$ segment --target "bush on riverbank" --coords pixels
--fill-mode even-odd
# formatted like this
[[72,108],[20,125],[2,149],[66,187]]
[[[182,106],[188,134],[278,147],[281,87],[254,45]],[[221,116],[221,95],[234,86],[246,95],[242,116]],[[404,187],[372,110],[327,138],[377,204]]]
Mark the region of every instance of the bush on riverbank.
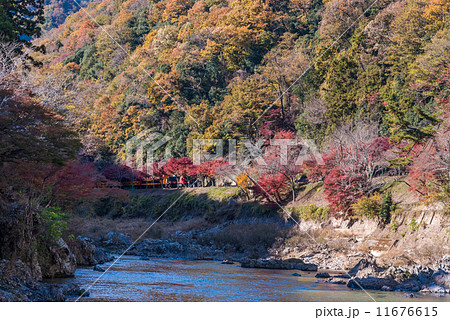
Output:
[[321,221],[325,220],[329,218],[329,211],[328,207],[320,207],[315,204],[311,204],[307,206],[288,207],[287,210],[292,213],[291,214],[292,218],[293,218],[297,221],[301,220],[308,220]]
[[364,196],[356,203],[352,207],[354,213],[356,217],[367,217],[373,219],[379,219],[385,223],[389,223],[391,219],[391,214],[395,211],[397,206],[393,202],[392,195],[389,191],[382,197],[378,192],[369,197]]

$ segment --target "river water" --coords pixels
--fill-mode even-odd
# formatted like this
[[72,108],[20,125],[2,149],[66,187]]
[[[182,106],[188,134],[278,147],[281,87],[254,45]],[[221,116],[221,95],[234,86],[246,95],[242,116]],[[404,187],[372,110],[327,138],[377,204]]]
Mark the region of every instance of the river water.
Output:
[[[90,290],[90,296],[81,298],[80,301],[337,301],[373,301],[364,291],[348,289],[345,285],[316,283],[315,272],[299,272],[302,277],[292,276],[293,270],[273,270],[241,268],[238,263],[233,265],[226,265],[213,261],[197,261],[153,258],[145,261],[133,256],[123,256]],[[450,301],[450,295],[443,297],[416,294],[416,298],[403,297],[403,293],[370,291],[368,293],[377,301]],[[82,288],[87,288],[103,273],[95,271],[91,268],[78,268],[75,280]],[[109,264],[103,264],[102,268],[107,268]]]

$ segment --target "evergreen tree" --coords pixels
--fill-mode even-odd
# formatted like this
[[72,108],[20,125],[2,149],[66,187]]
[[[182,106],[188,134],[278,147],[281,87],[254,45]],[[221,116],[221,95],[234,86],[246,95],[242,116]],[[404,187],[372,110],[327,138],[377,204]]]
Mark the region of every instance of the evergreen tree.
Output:
[[[29,46],[32,38],[41,36],[41,26],[44,22],[44,0],[2,0],[0,3],[0,37],[2,41],[9,42],[21,42]],[[41,49],[38,47],[32,47],[35,49]]]

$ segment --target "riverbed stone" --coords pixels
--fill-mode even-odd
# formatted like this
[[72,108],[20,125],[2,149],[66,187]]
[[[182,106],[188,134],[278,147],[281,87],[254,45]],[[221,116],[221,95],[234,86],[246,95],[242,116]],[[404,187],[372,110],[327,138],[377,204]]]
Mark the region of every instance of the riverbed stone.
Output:
[[104,269],[97,265],[95,265],[93,269],[95,271],[101,272],[105,272],[105,269]]
[[299,259],[293,259],[295,260],[289,259],[286,260],[270,258],[272,259],[250,259],[246,258],[246,259],[241,260],[241,267],[248,268],[252,268],[275,269],[293,269],[303,271],[317,271],[317,265],[305,263]]
[[329,273],[325,272],[320,272],[322,273],[318,273],[314,276],[317,278],[330,278],[330,277]]
[[424,286],[421,290],[421,292],[428,293],[448,293],[446,289],[444,287],[434,284],[429,284],[431,285]]
[[336,278],[331,278],[329,282],[333,284],[346,285],[348,281],[342,279]]
[[335,278],[350,279],[352,277],[348,274],[336,274],[338,275],[334,275],[334,279]]
[[342,279],[329,277],[330,278],[323,278],[315,281],[315,283],[328,283],[333,284],[346,285],[347,283],[347,281]]
[[348,284],[347,282],[347,287],[354,289],[361,289],[380,290],[384,287],[394,288],[398,286],[398,282],[392,279],[387,279],[372,277],[360,278],[356,277],[349,280]]

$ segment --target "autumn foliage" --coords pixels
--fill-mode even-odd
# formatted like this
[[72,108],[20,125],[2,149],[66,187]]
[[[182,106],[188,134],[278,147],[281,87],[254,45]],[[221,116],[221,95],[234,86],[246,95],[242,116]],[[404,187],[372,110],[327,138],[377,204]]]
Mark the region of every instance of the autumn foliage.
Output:
[[[235,183],[247,197],[256,197],[264,202],[283,203],[296,200],[301,184],[308,182],[321,182],[333,214],[350,215],[353,204],[363,197],[370,197],[380,186],[379,177],[402,173],[414,192],[426,199],[447,201],[449,179],[448,146],[450,74],[448,0],[369,1],[363,0],[293,1],[228,0],[94,1],[82,1],[85,10],[78,11],[71,1],[48,0],[46,30],[53,29],[34,42],[46,48],[46,52],[35,52],[35,59],[43,63],[39,69],[30,65],[16,74],[4,67],[18,50],[9,51],[11,57],[2,58],[8,46],[1,46],[0,77],[13,83],[0,86],[0,159],[2,202],[7,203],[14,201],[36,203],[38,207],[56,204],[68,208],[97,195],[97,181],[119,184],[163,175],[178,176],[207,185],[222,179]],[[193,139],[237,140],[237,151],[247,156],[244,140],[256,144],[262,140],[261,159],[252,159],[242,167],[231,162],[227,147],[223,159],[207,161],[194,165],[192,159]],[[145,130],[168,138],[165,147],[174,156],[163,165],[161,152],[150,168],[131,168],[123,165],[127,141]],[[40,36],[39,23],[44,21],[40,4],[35,20],[25,34]],[[20,34],[6,18],[5,33],[8,41]],[[9,2],[7,12],[14,12],[21,2]],[[311,156],[311,144],[317,149],[321,159]],[[13,18],[23,22],[24,15]]]
[[414,161],[409,171],[409,181],[411,185],[411,189],[418,192],[423,198],[429,201],[439,200],[449,204],[450,188],[450,123],[447,117],[441,125],[434,138],[421,148],[419,155]]
[[288,180],[285,175],[281,174],[268,174],[260,177],[253,187],[253,191],[256,197],[265,199],[271,203],[280,203],[284,200],[286,196],[289,191],[289,187]]
[[194,169],[192,159],[188,157],[183,157],[181,158],[170,158],[167,163],[167,164],[164,165],[163,169],[166,174],[171,175],[181,176],[188,177],[192,176],[194,173]]

